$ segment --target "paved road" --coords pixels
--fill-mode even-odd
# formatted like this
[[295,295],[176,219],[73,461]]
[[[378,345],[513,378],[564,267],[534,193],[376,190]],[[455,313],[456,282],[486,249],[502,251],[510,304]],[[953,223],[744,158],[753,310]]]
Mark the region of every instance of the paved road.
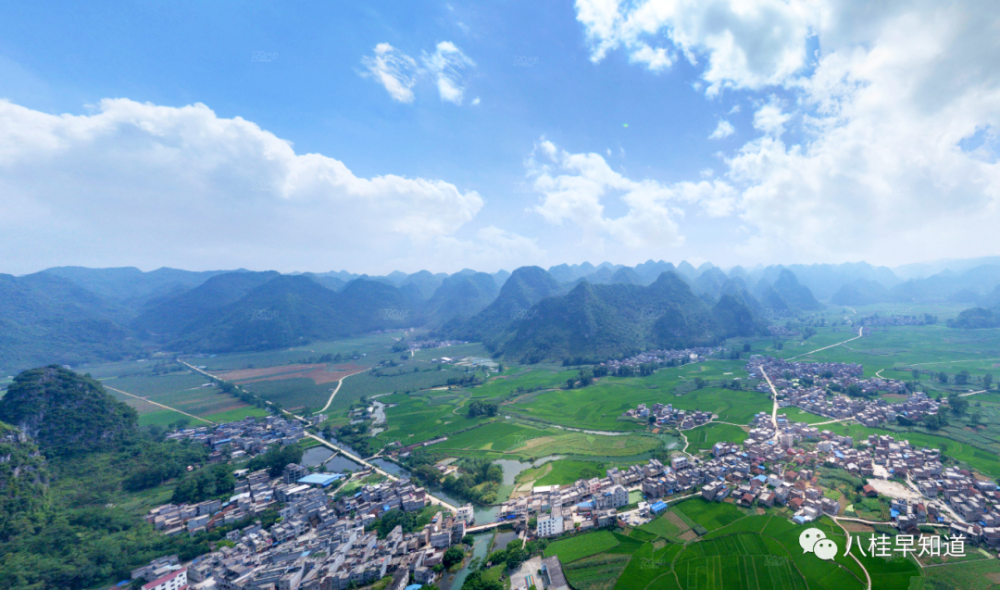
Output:
[[179,413],[184,415],[213,425],[218,423],[188,413],[166,405],[155,402],[146,398],[129,393],[109,386],[105,384],[102,384],[105,388],[133,398],[138,399],[159,407]]
[[772,422],[775,431],[774,440],[778,441],[779,432],[776,417],[778,408],[777,393],[776,389],[763,368],[761,366],[761,372],[772,391],[773,397]]

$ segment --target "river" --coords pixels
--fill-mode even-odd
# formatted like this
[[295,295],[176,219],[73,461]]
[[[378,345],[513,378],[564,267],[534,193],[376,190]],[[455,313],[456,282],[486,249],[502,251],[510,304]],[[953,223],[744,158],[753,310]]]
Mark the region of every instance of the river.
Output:
[[486,558],[493,535],[493,531],[489,532],[473,535],[474,542],[472,555],[460,570],[454,574],[444,574],[438,585],[441,590],[459,590],[467,577],[472,570],[470,567],[472,560],[477,557],[482,561]]

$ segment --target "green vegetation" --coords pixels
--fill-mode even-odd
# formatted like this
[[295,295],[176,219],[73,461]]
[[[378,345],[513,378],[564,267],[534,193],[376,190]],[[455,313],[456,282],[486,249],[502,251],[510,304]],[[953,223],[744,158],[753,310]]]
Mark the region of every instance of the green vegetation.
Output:
[[0,401],[0,420],[20,427],[36,440],[39,447],[49,458],[53,458],[115,448],[133,436],[137,426],[137,415],[135,410],[107,395],[99,383],[87,377],[82,377],[66,369],[54,365],[24,372],[17,376]]
[[[169,501],[177,488],[184,494],[202,495],[212,491],[207,481],[226,483],[232,476],[215,467],[187,474],[186,466],[206,463],[207,450],[205,446],[163,441],[152,431],[137,428],[134,411],[105,393],[99,383],[66,370],[48,367],[23,373],[16,378],[17,394],[0,401],[6,412],[21,417],[45,443],[41,455],[33,454],[31,443],[12,443],[11,456],[22,468],[17,479],[0,466],[0,476],[7,480],[0,487],[0,505],[18,509],[0,520],[0,589],[85,588],[109,584],[128,577],[130,570],[156,557],[177,552],[186,561],[209,550],[209,543],[221,539],[236,523],[194,536],[165,537],[140,518],[151,507]],[[62,423],[70,418],[90,426],[94,441],[78,439],[79,431]],[[272,524],[278,515],[266,512],[261,520]]]
[[379,539],[383,539],[397,526],[401,526],[404,533],[410,533],[421,528],[431,522],[435,514],[443,510],[440,506],[426,506],[418,512],[408,512],[400,510],[393,510],[386,513],[379,518],[367,525],[366,530],[375,530]]
[[597,531],[572,536],[550,543],[545,551],[545,557],[556,555],[564,563],[569,563],[581,558],[607,552],[619,545],[619,539],[610,531]]
[[246,468],[252,471],[263,469],[267,469],[271,477],[276,477],[281,474],[284,467],[290,463],[300,463],[304,452],[302,447],[298,445],[273,445],[264,453],[256,456],[247,463]]
[[[712,307],[694,294],[689,286],[675,273],[663,273],[651,286],[620,284],[593,284],[583,281],[565,295],[556,295],[539,300],[530,310],[530,322],[514,322],[492,339],[486,338],[503,356],[525,362],[576,357],[607,358],[653,348],[681,348],[719,343],[727,337],[763,335],[765,327],[748,304],[749,294],[726,294]],[[495,303],[471,320],[472,325],[489,323],[488,311],[497,307]],[[496,331],[484,325],[472,329],[481,333]],[[501,298],[508,287],[505,283]]]
[[710,423],[685,432],[690,444],[689,450],[709,450],[716,442],[728,442],[739,443],[747,438],[747,432],[741,428],[732,424]]

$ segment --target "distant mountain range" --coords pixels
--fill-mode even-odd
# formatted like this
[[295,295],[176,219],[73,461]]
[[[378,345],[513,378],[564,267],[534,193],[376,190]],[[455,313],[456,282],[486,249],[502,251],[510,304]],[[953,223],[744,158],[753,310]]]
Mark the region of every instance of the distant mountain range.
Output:
[[[337,272],[284,274],[241,270],[195,272],[165,268],[146,273],[134,268],[93,269],[61,266],[26,276],[0,275],[0,369],[9,374],[19,369],[51,363],[75,365],[143,356],[154,350],[221,352],[278,348],[402,327],[427,327],[437,336],[483,341],[501,353],[518,357],[601,354],[614,350],[713,342],[728,335],[755,334],[770,319],[818,311],[826,304],[854,307],[880,303],[962,303],[989,310],[1000,307],[1000,258],[927,264],[936,273],[917,277],[918,267],[907,267],[906,280],[888,268],[859,263],[720,268],[708,263],[698,265],[650,260],[632,267],[607,263],[528,267],[488,274],[468,269],[450,275],[425,271],[374,276]],[[990,321],[979,311],[955,327],[981,326]]]

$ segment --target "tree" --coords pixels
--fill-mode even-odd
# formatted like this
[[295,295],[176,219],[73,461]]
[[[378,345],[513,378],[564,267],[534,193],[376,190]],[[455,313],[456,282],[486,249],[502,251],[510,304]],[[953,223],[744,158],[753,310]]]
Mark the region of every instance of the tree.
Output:
[[743,346],[743,351],[746,352],[750,352],[751,350],[751,344],[749,343],[744,343]]
[[970,417],[970,425],[974,427],[978,427],[981,422],[981,412],[977,411]]
[[568,378],[566,382],[566,389],[573,389],[575,385],[575,379],[571,378]]
[[949,383],[948,382],[948,375],[944,372],[942,371],[938,373],[937,377],[940,383],[945,384]]
[[914,368],[911,372],[912,377],[914,381],[919,381],[920,379],[920,371]]
[[969,404],[968,400],[954,393],[950,395],[949,394],[948,403],[952,413],[957,416],[965,414]]
[[984,389],[988,390],[991,388],[993,377],[991,373],[986,373],[983,377],[983,383]]
[[523,548],[515,547],[507,551],[506,563],[508,570],[516,570],[527,558],[527,553]]
[[695,386],[696,389],[700,389],[704,387],[705,383],[704,379],[700,377],[696,377],[694,380]]
[[463,551],[457,547],[450,547],[444,554],[442,559],[445,568],[449,569],[453,566],[463,561],[465,556]]
[[651,415],[648,417],[648,421],[650,425],[654,425],[656,422],[656,417],[655,415]]
[[955,383],[958,385],[965,385],[968,383],[970,375],[967,370],[964,370],[955,376]]

